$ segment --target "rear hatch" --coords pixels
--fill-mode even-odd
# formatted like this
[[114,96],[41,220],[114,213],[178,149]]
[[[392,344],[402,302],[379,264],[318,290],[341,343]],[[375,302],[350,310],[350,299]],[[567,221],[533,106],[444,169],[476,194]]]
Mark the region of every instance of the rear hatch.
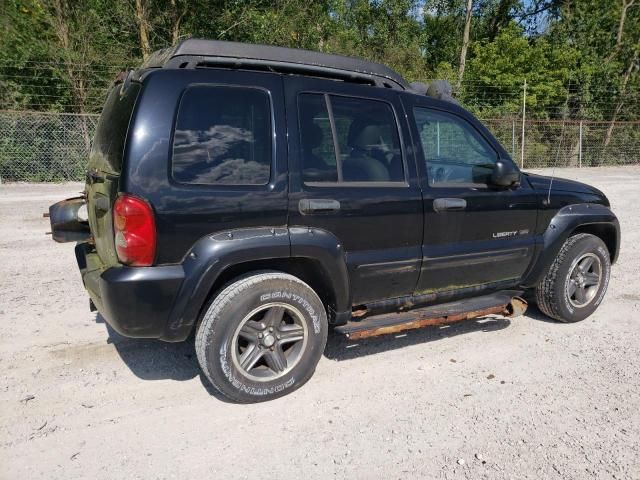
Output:
[[139,83],[126,81],[120,85],[115,85],[111,88],[98,123],[89,160],[85,190],[87,205],[88,222],[95,246],[95,250],[103,266],[112,266],[118,264],[118,260],[114,243],[114,238],[112,208],[118,193],[119,181],[123,165],[124,152],[129,125],[134,107],[141,87]]
[[123,166],[124,152],[130,121],[141,86],[138,82],[130,82],[130,75],[124,83],[113,85],[108,95],[96,131],[88,164],[85,190],[83,196],[64,200],[49,207],[49,214],[53,238],[57,242],[77,242],[76,255],[85,285],[94,300],[99,304],[99,276],[105,269],[119,264],[115,248],[112,215],[113,204],[118,194],[120,177]]

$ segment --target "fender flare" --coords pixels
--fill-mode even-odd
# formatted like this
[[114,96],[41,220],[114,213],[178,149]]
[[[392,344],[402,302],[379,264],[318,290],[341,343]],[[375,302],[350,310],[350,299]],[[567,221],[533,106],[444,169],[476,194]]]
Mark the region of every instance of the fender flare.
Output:
[[332,312],[334,325],[342,325],[351,319],[351,292],[345,252],[338,238],[327,230],[308,227],[294,227],[289,228],[291,244],[291,256],[295,258],[307,258],[319,261],[321,267],[333,291],[333,296],[335,300],[335,311]]
[[568,237],[578,228],[590,226],[606,226],[615,230],[615,250],[612,254],[612,264],[616,261],[618,255],[620,242],[620,228],[618,219],[606,205],[584,203],[564,206],[555,214],[541,238],[542,242],[537,247],[538,253],[535,261],[523,281],[523,286],[528,288],[536,286],[547,272]]
[[313,259],[317,261],[330,279],[336,301],[336,310],[348,309],[350,314],[348,277],[346,263],[343,251],[337,238],[330,233],[320,229],[276,227],[259,227],[245,229],[229,230],[205,236],[196,242],[182,262],[184,278],[161,339],[168,341],[182,341],[188,337],[213,286],[223,272],[234,265],[247,262],[298,257]]

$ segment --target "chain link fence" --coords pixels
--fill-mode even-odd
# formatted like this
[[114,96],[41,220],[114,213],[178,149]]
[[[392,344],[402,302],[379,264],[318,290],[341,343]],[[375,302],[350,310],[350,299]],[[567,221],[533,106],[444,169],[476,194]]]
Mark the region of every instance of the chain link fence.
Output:
[[[524,151],[522,147],[522,120],[517,118],[485,119],[486,124],[517,163],[525,168],[560,167],[579,167],[640,164],[640,122],[602,122],[526,120],[524,131]],[[84,115],[19,111],[0,111],[0,180],[4,182],[27,181],[36,182],[82,181],[98,116],[89,113]]]
[[[540,120],[526,120],[523,135],[521,119],[513,118],[511,119],[489,119],[484,122],[516,162],[524,168],[565,167],[584,167],[614,165],[640,165],[640,122],[611,122]],[[524,150],[522,147],[524,136]]]
[[22,181],[39,182],[57,182],[83,179],[93,136],[99,115],[87,115],[14,111],[0,111],[0,179],[4,182]]

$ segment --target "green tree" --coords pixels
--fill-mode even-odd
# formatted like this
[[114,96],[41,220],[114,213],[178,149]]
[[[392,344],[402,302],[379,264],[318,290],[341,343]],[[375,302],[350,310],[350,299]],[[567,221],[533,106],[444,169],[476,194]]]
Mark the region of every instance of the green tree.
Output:
[[[81,112],[98,112],[106,90],[120,69],[136,67],[153,50],[175,44],[180,38],[195,37],[272,44],[357,56],[388,64],[410,80],[448,79],[455,84],[462,78],[457,94],[464,103],[482,115],[497,116],[519,112],[524,78],[529,82],[528,109],[534,117],[583,118],[608,121],[637,119],[640,112],[640,84],[638,66],[640,47],[640,0],[473,0],[469,18],[468,52],[462,56],[467,0],[257,0],[4,0],[0,39],[0,108]],[[464,56],[466,67],[462,76],[461,60]]]
[[538,117],[561,117],[566,115],[566,108],[573,72],[576,67],[580,52],[571,47],[558,48],[543,37],[532,39],[523,36],[522,28],[512,23],[501,31],[494,41],[477,42],[472,48],[473,52],[468,69],[468,76],[474,83],[468,83],[461,93],[464,101],[475,109],[479,115],[492,117],[507,113],[516,113],[521,109],[522,91],[525,78],[528,84],[527,101],[527,111],[532,115]]

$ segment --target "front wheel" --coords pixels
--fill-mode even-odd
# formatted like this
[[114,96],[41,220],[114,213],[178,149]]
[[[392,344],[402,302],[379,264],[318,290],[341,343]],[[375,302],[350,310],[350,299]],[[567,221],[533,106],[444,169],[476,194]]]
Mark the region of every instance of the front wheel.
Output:
[[325,347],[328,327],[325,309],[317,294],[306,284],[294,276],[278,272],[264,272],[242,278],[223,289],[210,304],[205,313],[196,335],[196,352],[201,367],[205,375],[215,388],[227,397],[237,402],[248,403],[270,400],[291,392],[306,383],[312,375]]
[[610,275],[610,256],[606,246],[600,238],[590,234],[576,234],[566,240],[548,272],[536,288],[536,300],[541,311],[552,318],[564,322],[576,322],[585,319],[595,311],[601,302],[606,292]]

